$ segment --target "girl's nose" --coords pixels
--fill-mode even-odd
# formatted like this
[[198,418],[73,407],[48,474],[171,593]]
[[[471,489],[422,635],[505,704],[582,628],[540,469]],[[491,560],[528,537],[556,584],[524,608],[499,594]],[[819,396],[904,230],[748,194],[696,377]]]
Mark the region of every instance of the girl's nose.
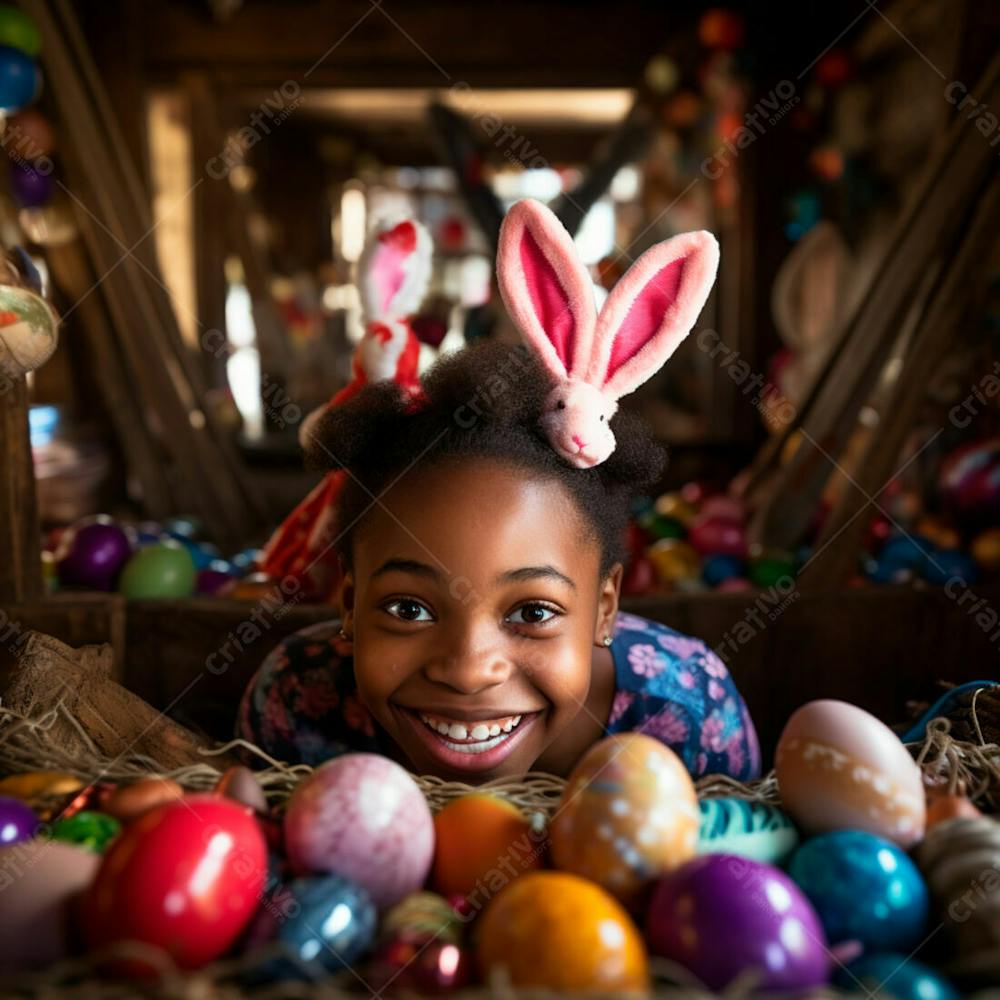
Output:
[[430,681],[450,688],[464,695],[474,695],[505,682],[510,676],[512,667],[507,657],[494,647],[459,644],[430,659],[423,672]]

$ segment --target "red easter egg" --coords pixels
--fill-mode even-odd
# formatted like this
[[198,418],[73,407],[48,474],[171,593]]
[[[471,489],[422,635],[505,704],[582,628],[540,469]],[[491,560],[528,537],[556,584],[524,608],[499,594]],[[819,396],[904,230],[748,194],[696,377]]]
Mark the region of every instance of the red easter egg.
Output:
[[689,526],[688,540],[693,547],[703,554],[724,554],[745,558],[747,553],[745,533],[741,523],[728,518],[710,516],[706,518],[699,518]]
[[[126,828],[105,854],[98,875],[82,901],[81,928],[89,948],[98,949],[129,940],[163,948],[182,968],[193,969],[212,961],[227,951],[255,913],[267,876],[267,856],[264,838],[250,809],[234,801],[211,795],[194,795],[152,809]],[[150,971],[145,964],[133,962],[117,967],[123,973],[140,975]]]

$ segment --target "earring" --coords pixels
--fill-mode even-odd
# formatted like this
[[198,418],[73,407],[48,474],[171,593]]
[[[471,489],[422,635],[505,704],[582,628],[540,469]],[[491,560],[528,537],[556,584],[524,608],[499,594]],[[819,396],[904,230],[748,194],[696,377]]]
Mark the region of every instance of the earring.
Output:
[[602,639],[604,647],[610,647],[613,641],[613,635],[609,634]]
[[349,640],[352,638],[345,631],[343,627],[341,627],[338,634],[338,637],[343,640]]

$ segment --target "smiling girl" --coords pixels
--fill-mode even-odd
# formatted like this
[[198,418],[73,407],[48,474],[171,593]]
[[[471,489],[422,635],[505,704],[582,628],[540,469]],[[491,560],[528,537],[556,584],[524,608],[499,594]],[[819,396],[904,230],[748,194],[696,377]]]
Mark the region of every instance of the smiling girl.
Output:
[[473,783],[540,770],[564,776],[595,741],[612,732],[643,731],[674,749],[694,776],[720,772],[746,781],[760,773],[760,753],[748,712],[723,663],[700,641],[618,609],[626,527],[632,499],[658,481],[666,457],[641,421],[614,402],[659,367],[693,325],[715,274],[680,237],[642,255],[596,318],[589,283],[564,232],[542,206],[522,202],[507,216],[501,246],[500,280],[506,302],[532,349],[487,343],[443,359],[425,377],[417,400],[393,383],[372,384],[318,421],[308,451],[313,465],[349,471],[336,511],[336,548],[344,570],[341,619],[292,635],[267,657],[243,697],[238,734],[281,760],[314,764],[346,751],[373,751],[391,756],[414,771]]

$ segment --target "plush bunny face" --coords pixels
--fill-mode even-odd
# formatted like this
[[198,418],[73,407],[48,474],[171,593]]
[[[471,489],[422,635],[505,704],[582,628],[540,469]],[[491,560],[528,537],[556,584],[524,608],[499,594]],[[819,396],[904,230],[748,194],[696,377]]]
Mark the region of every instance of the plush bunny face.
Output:
[[498,256],[498,279],[504,302],[526,341],[551,374],[554,385],[540,422],[557,454],[574,466],[586,469],[606,460],[616,446],[609,422],[617,408],[617,400],[642,384],[664,364],[691,330],[709,295],[718,266],[718,245],[709,232],[684,233],[648,250],[636,261],[611,292],[598,316],[595,309],[593,284],[568,234],[549,209],[530,199],[514,204],[503,221]]
[[546,399],[541,424],[554,448],[566,462],[581,468],[589,468],[602,462],[611,454],[616,444],[609,423],[618,405],[589,383],[571,378],[555,387]]

